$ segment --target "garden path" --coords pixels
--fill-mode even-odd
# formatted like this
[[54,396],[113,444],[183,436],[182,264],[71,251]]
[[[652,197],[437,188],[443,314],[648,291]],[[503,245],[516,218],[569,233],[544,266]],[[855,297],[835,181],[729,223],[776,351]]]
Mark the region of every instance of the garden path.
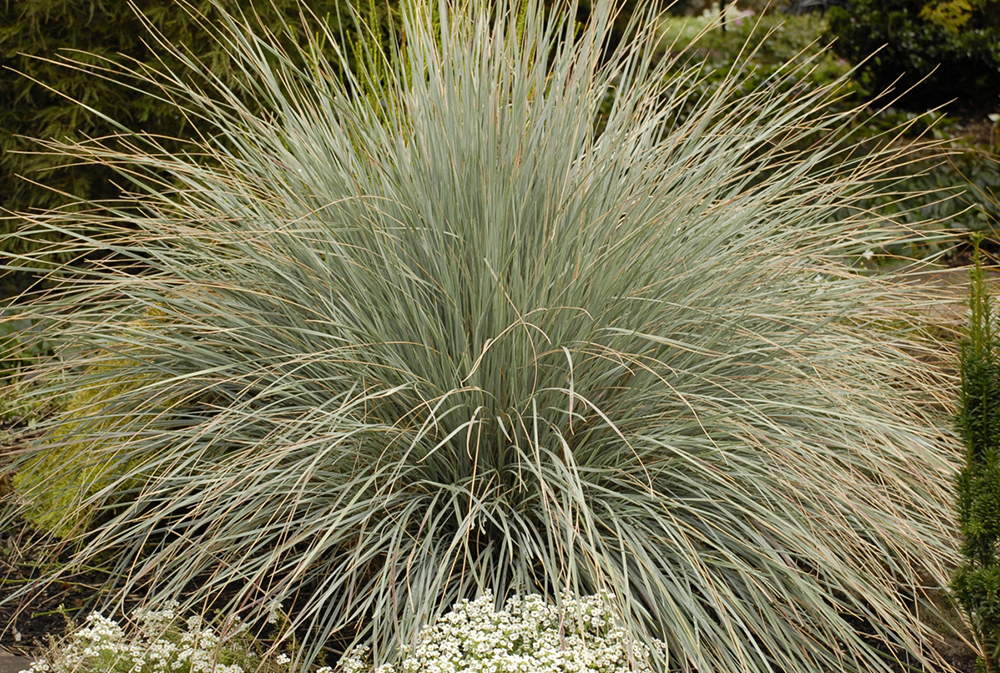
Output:
[[29,668],[31,663],[29,660],[0,649],[0,673],[18,673]]

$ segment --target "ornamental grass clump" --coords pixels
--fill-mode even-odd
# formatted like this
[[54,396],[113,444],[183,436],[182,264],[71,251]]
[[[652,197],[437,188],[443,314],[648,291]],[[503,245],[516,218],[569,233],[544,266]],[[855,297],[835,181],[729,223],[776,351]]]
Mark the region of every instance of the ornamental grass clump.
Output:
[[[249,620],[282,601],[302,645],[298,666],[314,660],[325,643],[369,645],[374,666],[388,663],[461,598],[539,593],[552,601],[607,591],[623,628],[638,642],[662,641],[652,665],[704,672],[744,671],[887,670],[894,656],[933,666],[929,631],[918,617],[924,586],[942,586],[956,557],[949,518],[953,444],[939,410],[951,402],[919,332],[919,290],[866,276],[850,262],[900,237],[889,223],[842,207],[888,187],[879,178],[910,151],[896,143],[867,155],[844,143],[853,112],[826,107],[839,89],[772,86],[738,96],[739,70],[681,119],[677,114],[697,88],[696,69],[666,76],[677,63],[655,62],[656,21],[646,21],[612,59],[602,60],[612,7],[600,2],[583,29],[529,0],[441,2],[405,6],[398,50],[369,53],[368,70],[344,82],[316,47],[291,55],[242,17],[211,26],[251,91],[233,95],[196,59],[177,53],[187,72],[132,72],[160,85],[163,97],[210,127],[198,153],[170,154],[152,136],[121,130],[126,144],[44,142],[47,150],[116,168],[131,190],[120,201],[30,216],[26,237],[57,229],[84,264],[48,268],[55,289],[22,305],[24,315],[45,323],[62,371],[40,394],[91,391],[96,402],[41,422],[21,463],[24,510],[56,500],[68,473],[89,475],[77,461],[43,471],[32,457],[83,445],[102,474],[68,493],[90,526],[69,535],[80,546],[75,565],[112,560],[114,588],[198,606],[210,603]],[[18,259],[41,269],[52,256]],[[773,77],[802,78],[794,67]]]

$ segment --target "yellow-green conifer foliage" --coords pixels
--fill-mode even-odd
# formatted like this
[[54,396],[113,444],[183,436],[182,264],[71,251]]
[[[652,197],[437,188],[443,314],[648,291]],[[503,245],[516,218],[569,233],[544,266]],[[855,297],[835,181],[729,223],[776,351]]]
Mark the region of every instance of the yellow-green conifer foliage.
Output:
[[[13,477],[12,484],[19,497],[29,504],[24,511],[26,517],[42,529],[62,537],[68,537],[86,530],[100,514],[98,507],[80,507],[79,504],[104,489],[117,490],[114,475],[123,468],[118,464],[125,426],[134,428],[135,418],[125,419],[114,403],[122,395],[133,394],[143,386],[155,387],[156,381],[148,375],[137,377],[131,365],[143,353],[136,351],[89,367],[83,380],[87,382],[69,400],[63,413],[67,422],[50,430],[45,440],[50,449],[29,459]],[[159,403],[155,402],[155,392],[150,392],[150,408],[139,411],[141,419],[153,420],[157,415],[169,413],[180,402],[176,398]],[[150,309],[132,328],[146,329],[154,322],[163,318],[161,313]],[[55,482],[49,477],[57,471],[61,476]]]

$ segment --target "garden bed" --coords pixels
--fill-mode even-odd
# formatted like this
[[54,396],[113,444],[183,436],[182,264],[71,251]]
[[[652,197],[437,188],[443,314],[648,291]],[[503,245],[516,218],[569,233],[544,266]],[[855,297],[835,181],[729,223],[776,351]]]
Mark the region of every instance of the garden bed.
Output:
[[[68,494],[56,521],[96,512],[112,522],[75,553],[7,512],[0,547],[5,590],[34,589],[5,607],[1,645],[29,652],[90,610],[118,579],[203,607],[229,590],[250,624],[283,609],[302,646],[302,672],[338,637],[368,639],[377,665],[455,600],[497,592],[596,593],[610,586],[617,613],[638,639],[664,638],[670,668],[710,671],[880,670],[885,655],[970,671],[972,654],[958,636],[935,641],[913,601],[936,600],[958,562],[951,482],[964,445],[949,428],[955,407],[954,337],[962,325],[964,291],[953,292],[956,313],[917,315],[941,305],[928,293],[904,294],[877,273],[907,258],[942,255],[961,238],[948,230],[926,237],[918,227],[952,223],[948,212],[926,212],[892,192],[911,150],[881,135],[900,123],[934,129],[928,118],[889,116],[847,156],[837,140],[854,136],[856,119],[829,90],[801,84],[811,63],[776,64],[767,86],[733,75],[701,81],[710,64],[675,82],[665,70],[588,71],[579,64],[597,62],[608,25],[588,28],[579,56],[557,48],[539,10],[519,25],[510,11],[502,21],[409,17],[405,56],[431,65],[430,76],[357,83],[366,96],[340,86],[319,48],[284,55],[235,21],[225,32],[244,71],[260,82],[301,82],[264,91],[275,117],[238,107],[222,115],[201,90],[176,81],[160,83],[239,146],[204,145],[205,157],[83,145],[59,147],[67,157],[150,169],[137,185],[169,173],[193,186],[191,198],[155,193],[104,238],[104,214],[39,215],[38,228],[71,239],[67,249],[82,257],[123,261],[79,269],[80,278],[23,310],[64,355],[36,398],[68,398],[68,414],[37,424],[42,461],[18,463],[18,489],[27,510]],[[510,87],[537,77],[566,86]],[[947,296],[951,275],[928,278]],[[644,63],[637,46],[622,62]],[[938,204],[939,179],[924,190]],[[220,82],[196,63],[195,75]]]

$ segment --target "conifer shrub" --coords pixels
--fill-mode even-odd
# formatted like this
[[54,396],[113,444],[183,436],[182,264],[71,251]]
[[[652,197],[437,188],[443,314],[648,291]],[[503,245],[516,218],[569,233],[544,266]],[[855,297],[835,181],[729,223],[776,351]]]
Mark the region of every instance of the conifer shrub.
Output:
[[[471,0],[404,6],[400,46],[353,69],[328,63],[315,40],[300,51],[239,18],[222,19],[216,34],[245,78],[253,105],[230,93],[198,59],[172,52],[184,69],[147,79],[209,127],[195,154],[165,151],[155,138],[135,133],[128,143],[47,143],[53,152],[115,168],[137,194],[129,208],[27,214],[21,239],[59,231],[67,250],[108,260],[88,267],[49,266],[41,253],[25,256],[54,283],[50,292],[19,309],[53,341],[61,371],[38,396],[89,388],[97,378],[141,383],[42,422],[19,466],[62,449],[67,428],[93,464],[110,464],[66,511],[94,510],[72,565],[112,559],[112,590],[146,590],[151,604],[175,598],[188,608],[212,603],[252,619],[282,601],[302,644],[297,669],[313,661],[328,643],[369,645],[374,668],[392,662],[461,599],[537,594],[552,602],[605,592],[627,640],[649,644],[653,667],[718,672],[889,671],[884,649],[929,667],[936,661],[919,608],[927,582],[944,584],[955,555],[949,493],[952,451],[937,408],[948,400],[920,332],[920,289],[885,284],[851,265],[894,235],[864,210],[834,217],[850,198],[878,192],[884,172],[911,150],[896,144],[864,155],[845,142],[854,111],[828,107],[847,82],[800,91],[781,85],[742,93],[737,72],[679,120],[698,72],[651,60],[660,35],[651,23],[606,59],[612,6],[599,3],[584,27],[534,0]],[[23,512],[79,466],[60,464],[5,516]],[[152,306],[163,319],[140,320]]]
[[[86,368],[76,379],[74,388],[60,409],[66,421],[49,429],[46,441],[51,450],[36,454],[22,463],[11,481],[17,493],[31,500],[32,506],[24,511],[25,517],[42,530],[60,537],[69,537],[91,526],[100,511],[86,504],[93,495],[108,485],[123,468],[118,462],[121,457],[115,448],[121,440],[120,433],[134,426],[136,419],[132,410],[115,410],[113,402],[118,396],[140,394],[143,388],[155,387],[155,377],[144,374],[136,378],[128,363],[143,354],[134,345],[121,347],[119,359],[92,365],[77,362]],[[144,324],[164,317],[152,308],[130,324],[121,325],[121,339],[126,340],[131,329],[142,329]],[[97,435],[106,437],[98,452],[91,443],[77,441],[77,436],[91,437]],[[154,413],[161,416],[177,404],[178,400],[166,399],[160,402]],[[33,406],[32,395],[22,395],[19,406]],[[49,478],[57,472],[63,476],[57,480]]]
[[1000,559],[997,552],[1000,539],[1000,359],[995,310],[992,306],[978,247],[975,251],[975,266],[970,273],[970,315],[968,333],[962,343],[960,407],[958,428],[965,444],[965,464],[957,479],[957,508],[962,538],[963,563],[953,576],[952,589],[970,621],[980,648],[979,671],[994,671],[1000,658]]

